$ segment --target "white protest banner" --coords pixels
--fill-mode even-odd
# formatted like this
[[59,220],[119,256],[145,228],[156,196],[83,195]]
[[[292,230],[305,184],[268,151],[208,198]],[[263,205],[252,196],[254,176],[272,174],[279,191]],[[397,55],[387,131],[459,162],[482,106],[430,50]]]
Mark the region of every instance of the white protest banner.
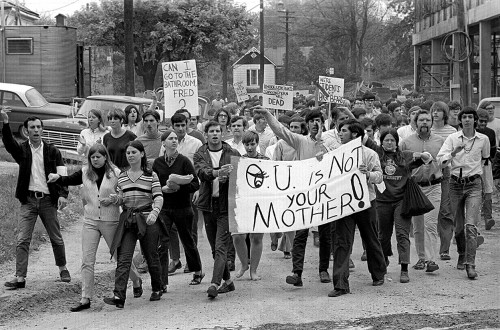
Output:
[[299,230],[324,224],[363,210],[370,207],[369,194],[366,178],[358,169],[363,160],[363,151],[360,138],[323,155],[321,162],[314,158],[298,161],[271,161],[248,158],[232,158],[233,171],[234,175],[230,175],[229,196],[229,228],[231,233],[267,233]]
[[263,106],[269,109],[284,110],[293,110],[293,86],[279,85],[272,85],[264,84],[263,91]]
[[237,97],[237,101],[238,103],[243,102],[249,99],[249,95],[248,94],[245,86],[244,86],[242,81],[241,81],[233,84],[234,89]]
[[163,62],[162,67],[164,89],[165,111],[165,117],[170,118],[178,109],[186,109],[194,116],[200,115],[200,113],[198,102],[198,90],[196,62],[195,60],[184,60],[186,61]]
[[344,79],[340,78],[329,77],[323,76],[319,76],[319,84],[328,94],[327,96],[322,92],[319,93],[318,98],[318,102],[325,102],[332,103],[337,102],[343,98],[344,94]]

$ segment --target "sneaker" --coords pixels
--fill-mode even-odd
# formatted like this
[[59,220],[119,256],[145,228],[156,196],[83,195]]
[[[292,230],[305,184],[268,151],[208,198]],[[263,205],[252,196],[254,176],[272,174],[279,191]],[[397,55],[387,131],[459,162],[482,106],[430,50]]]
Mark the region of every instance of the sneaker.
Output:
[[69,271],[67,269],[60,271],[60,278],[62,282],[70,283],[69,282],[71,281],[71,277]]
[[355,265],[351,258],[349,258],[349,269],[354,269],[355,267]]
[[433,272],[439,269],[439,267],[435,262],[431,261],[427,262],[426,272]]
[[491,230],[491,228],[495,225],[495,221],[492,219],[490,219],[486,221],[485,224],[485,230]]
[[408,271],[401,271],[400,278],[400,283],[407,283],[411,280],[409,278]]
[[320,282],[323,283],[330,283],[331,281],[331,279],[329,273],[326,271],[321,271],[319,274],[320,278]]
[[362,256],[361,257],[361,261],[367,261],[366,249],[365,251],[364,249]]
[[441,253],[440,255],[440,259],[443,260],[451,260],[451,258],[449,254],[447,253]]
[[218,293],[218,290],[216,286],[212,285],[208,288],[207,292],[208,296],[208,297],[213,299],[213,298],[217,297]]
[[425,259],[419,259],[417,263],[413,266],[411,267],[414,269],[418,270],[422,270],[426,268],[426,264]]
[[227,293],[228,292],[235,291],[235,287],[234,282],[232,282],[229,284],[226,283],[228,282],[224,282],[219,288],[218,290],[217,290],[219,294]]
[[484,243],[484,237],[482,236],[478,233],[476,240],[477,244],[477,248]]
[[286,283],[291,284],[295,286],[299,286],[302,287],[303,285],[302,278],[295,273],[292,275],[290,275],[286,277]]
[[148,300],[153,301],[158,301],[160,300],[162,295],[162,291],[153,291],[151,294],[150,299]]

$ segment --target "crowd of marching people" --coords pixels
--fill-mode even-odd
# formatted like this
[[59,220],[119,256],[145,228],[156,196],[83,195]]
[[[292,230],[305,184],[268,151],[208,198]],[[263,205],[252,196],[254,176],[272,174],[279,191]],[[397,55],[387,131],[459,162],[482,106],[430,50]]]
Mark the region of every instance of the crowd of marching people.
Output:
[[[392,237],[395,236],[401,284],[410,282],[409,267],[428,272],[438,272],[440,260],[449,260],[452,241],[456,242],[458,257],[456,268],[464,271],[469,279],[476,279],[476,250],[484,241],[481,231],[491,229],[495,224],[492,215],[492,195],[500,175],[500,119],[494,117],[494,104],[483,102],[480,108],[465,106],[455,101],[447,102],[426,100],[415,95],[402,102],[395,95],[385,102],[368,91],[358,98],[340,101],[336,104],[318,104],[313,97],[295,96],[293,109],[277,115],[261,105],[261,100],[254,98],[242,104],[226,103],[218,93],[205,117],[192,116],[193,109],[179,109],[168,121],[168,128],[160,130],[160,116],[154,109],[155,103],[142,114],[134,106],[102,113],[98,108],[90,111],[87,128],[82,131],[77,151],[84,157],[83,168],[67,176],[59,149],[42,141],[43,121],[36,117],[28,117],[24,123],[29,139],[19,143],[13,136],[9,126],[8,108],[0,107],[4,146],[20,166],[16,194],[21,203],[15,277],[4,285],[11,290],[26,288],[29,247],[36,219],[40,217],[48,233],[62,282],[71,282],[71,277],[66,265],[65,248],[56,212],[67,203],[68,186],[78,186],[84,206],[82,234],[82,298],[70,311],[77,312],[89,308],[94,292],[94,269],[99,241],[103,237],[116,264],[114,293],[103,302],[123,309],[127,298],[127,281],[131,279],[133,298],[143,296],[142,271],[149,272],[151,280],[151,301],[157,301],[167,292],[169,275],[182,268],[180,242],[183,247],[186,264],[184,272],[194,274],[189,285],[200,285],[206,276],[199,251],[198,218],[202,218],[213,258],[212,274],[207,291],[209,299],[236,289],[231,272],[239,279],[247,272],[251,280],[261,280],[258,269],[264,247],[262,233],[230,233],[229,228],[229,177],[236,175],[231,164],[231,156],[278,161],[299,161],[316,157],[320,161],[324,154],[360,137],[363,145],[363,161],[358,170],[366,177],[371,205],[365,210],[319,226],[294,232],[272,233],[270,249],[282,251],[284,260],[291,260],[292,273],[284,278],[287,284],[299,287],[304,285],[302,279],[307,241],[311,230],[314,245],[319,247],[318,275],[322,283],[333,283],[333,289],[327,296],[338,297],[350,292],[349,269],[355,267],[351,258],[356,226],[359,231],[364,251],[361,260],[366,262],[374,286],[382,286],[393,252]],[[414,182],[432,205],[432,210],[414,217],[402,211],[405,192]],[[418,261],[410,261],[410,237],[414,237]]]

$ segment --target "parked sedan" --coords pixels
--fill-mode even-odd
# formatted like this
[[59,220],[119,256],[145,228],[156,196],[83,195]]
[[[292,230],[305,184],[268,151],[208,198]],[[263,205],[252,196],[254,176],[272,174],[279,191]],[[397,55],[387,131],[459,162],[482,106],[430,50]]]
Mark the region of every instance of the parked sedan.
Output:
[[43,120],[58,118],[66,118],[71,116],[72,112],[72,108],[71,106],[52,103],[47,102],[43,95],[39,93],[36,89],[30,86],[17,84],[0,83],[0,105],[11,107],[11,111],[9,114],[9,119],[10,125],[13,131],[17,130],[21,137],[26,138],[26,135],[23,128],[23,124],[26,118],[30,116],[36,116]]

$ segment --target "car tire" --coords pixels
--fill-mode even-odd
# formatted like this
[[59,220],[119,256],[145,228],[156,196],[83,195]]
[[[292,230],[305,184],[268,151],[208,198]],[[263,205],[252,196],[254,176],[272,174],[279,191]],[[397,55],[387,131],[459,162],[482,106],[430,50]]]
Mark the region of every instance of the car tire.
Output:
[[26,140],[28,139],[28,136],[26,131],[23,125],[20,125],[18,129],[18,133],[21,139]]

